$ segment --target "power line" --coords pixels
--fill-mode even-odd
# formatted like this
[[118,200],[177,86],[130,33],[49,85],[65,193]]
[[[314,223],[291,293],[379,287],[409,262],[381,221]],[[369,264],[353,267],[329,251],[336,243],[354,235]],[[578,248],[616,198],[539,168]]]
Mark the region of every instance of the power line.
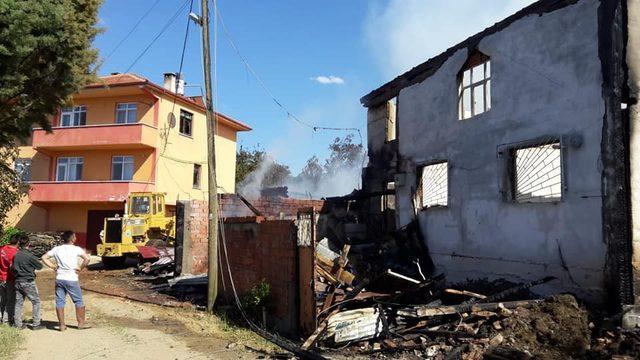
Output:
[[186,7],[190,0],[185,0],[182,4],[169,20],[166,22],[160,31],[151,41],[126,70],[125,73],[128,73],[135,65],[146,53],[156,41],[160,38],[173,22],[177,19],[180,14]]
[[221,12],[218,10],[217,14],[224,33],[235,52],[240,59],[244,64],[247,69],[254,77],[258,83],[269,97],[271,97],[272,101],[286,113],[288,118],[290,118],[304,126],[313,129],[313,125],[306,122],[302,120],[297,117],[285,106],[276,98],[266,85],[262,79],[244,57],[237,46],[230,33],[226,25],[222,16]]
[[359,135],[362,145],[362,136],[360,130],[356,128],[336,127],[332,127],[316,126],[308,122],[302,120],[292,112],[279,100],[275,96],[266,85],[262,79],[242,54],[230,33],[230,32],[226,25],[219,9],[218,8],[217,15],[224,33],[231,46],[244,65],[247,70],[251,73],[265,93],[271,98],[273,102],[285,112],[288,118],[293,120],[302,125],[309,128],[315,132],[322,130],[345,131],[357,131]]
[[161,0],[156,0],[152,5],[137,21],[134,25],[128,32],[118,43],[109,53],[102,62],[103,63],[107,61],[117,50],[132,34],[137,28],[143,20],[147,17],[160,1]]

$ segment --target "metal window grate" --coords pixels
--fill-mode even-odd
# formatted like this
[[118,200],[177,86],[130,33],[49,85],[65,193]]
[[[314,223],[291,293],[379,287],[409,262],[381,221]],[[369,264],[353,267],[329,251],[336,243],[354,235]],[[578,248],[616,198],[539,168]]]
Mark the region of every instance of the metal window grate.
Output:
[[422,207],[447,206],[448,204],[448,162],[445,162],[425,166],[422,171],[421,185],[422,189]]
[[562,196],[562,165],[561,148],[559,142],[545,144],[515,150],[515,200],[518,202],[551,202],[560,200]]

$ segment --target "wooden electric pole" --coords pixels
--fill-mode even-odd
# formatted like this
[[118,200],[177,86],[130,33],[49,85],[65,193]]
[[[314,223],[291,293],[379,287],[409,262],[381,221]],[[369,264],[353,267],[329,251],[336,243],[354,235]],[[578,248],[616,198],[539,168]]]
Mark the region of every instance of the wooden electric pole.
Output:
[[209,15],[208,0],[201,0],[201,14],[202,38],[204,65],[205,98],[207,131],[208,157],[208,265],[208,281],[207,304],[207,311],[212,312],[218,291],[218,202],[217,191],[216,168],[215,142],[216,122],[215,115],[213,111],[212,94],[211,69],[209,21]]

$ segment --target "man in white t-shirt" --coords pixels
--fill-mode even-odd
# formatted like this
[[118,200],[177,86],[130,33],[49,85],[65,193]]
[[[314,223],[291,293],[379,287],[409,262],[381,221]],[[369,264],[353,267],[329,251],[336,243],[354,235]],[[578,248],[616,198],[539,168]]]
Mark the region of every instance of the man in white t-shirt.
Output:
[[[56,271],[55,291],[56,303],[56,312],[59,322],[59,330],[62,331],[66,330],[64,311],[67,293],[71,298],[76,308],[76,316],[78,324],[78,329],[86,329],[90,327],[85,324],[86,309],[82,298],[82,294],[78,277],[78,272],[87,267],[90,261],[90,257],[85,250],[75,245],[76,237],[74,232],[70,231],[65,231],[62,235],[63,244],[54,248],[42,256],[42,260],[46,266]],[[82,263],[78,264],[80,259],[82,259]]]

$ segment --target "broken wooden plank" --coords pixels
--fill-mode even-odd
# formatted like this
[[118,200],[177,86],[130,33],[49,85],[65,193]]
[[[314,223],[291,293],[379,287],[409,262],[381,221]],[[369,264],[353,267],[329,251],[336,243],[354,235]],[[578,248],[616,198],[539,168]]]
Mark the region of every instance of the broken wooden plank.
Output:
[[426,306],[402,309],[398,310],[397,314],[404,317],[419,318],[443,315],[447,315],[472,312],[477,311],[492,311],[501,308],[511,309],[519,307],[529,307],[543,300],[525,300],[523,301],[516,301],[497,303],[487,303],[465,304],[450,306]]
[[[315,331],[308,337],[306,341],[302,344],[301,349],[303,350],[307,350],[313,347],[317,341],[320,336],[323,335],[327,328],[328,323],[327,318],[319,324]],[[329,313],[328,317],[332,316],[334,314],[338,313],[338,308]]]
[[447,289],[445,289],[444,292],[451,294],[467,296],[480,299],[485,299],[488,297],[487,296],[469,291],[465,290]]
[[410,282],[417,284],[420,284],[421,282],[417,280],[401,274],[395,272],[390,269],[388,269],[386,273],[394,277]]

